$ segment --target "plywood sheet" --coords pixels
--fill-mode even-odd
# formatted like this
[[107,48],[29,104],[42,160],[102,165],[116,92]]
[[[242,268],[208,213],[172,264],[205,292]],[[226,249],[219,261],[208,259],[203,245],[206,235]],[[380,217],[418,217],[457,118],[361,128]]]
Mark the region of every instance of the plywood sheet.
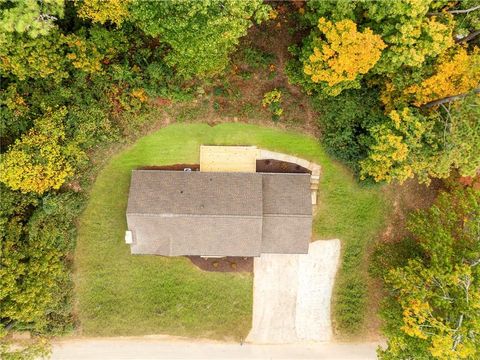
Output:
[[200,149],[200,171],[205,172],[256,172],[256,164],[257,150],[255,146],[208,146],[202,145]]

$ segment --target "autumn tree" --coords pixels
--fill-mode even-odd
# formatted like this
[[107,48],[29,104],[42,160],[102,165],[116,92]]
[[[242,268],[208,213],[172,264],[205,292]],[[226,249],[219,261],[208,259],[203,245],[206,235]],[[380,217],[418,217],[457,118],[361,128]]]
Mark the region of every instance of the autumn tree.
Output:
[[480,116],[480,97],[474,94],[460,101],[443,107],[436,112],[425,116],[415,109],[405,108],[400,111],[393,110],[389,115],[390,121],[374,126],[369,130],[374,141],[371,145],[367,158],[360,162],[363,178],[370,176],[377,181],[398,181],[402,182],[417,175],[419,181],[428,183],[432,177],[439,178],[446,178],[450,176],[452,169],[457,169],[462,176],[472,176],[480,166],[480,124],[478,120]]
[[385,280],[388,296],[383,306],[382,316],[385,321],[385,333],[387,337],[387,348],[379,351],[379,357],[384,360],[417,359],[439,359],[444,360],[475,359],[480,356],[480,269],[480,241],[480,191],[471,189],[458,189],[452,193],[442,193],[432,208],[412,214],[409,223],[409,229],[420,250],[419,256],[408,260],[404,266],[386,269]]
[[19,190],[23,192],[34,192],[40,194],[52,189],[58,189],[74,172],[76,163],[82,160],[84,154],[75,143],[66,139],[63,119],[68,111],[63,108],[48,113],[34,122],[34,127],[27,132],[10,147],[4,156],[0,164],[0,181],[14,190]]
[[164,60],[181,75],[188,77],[196,76],[205,77],[221,73],[228,64],[228,56],[238,43],[240,37],[244,36],[250,26],[267,19],[269,6],[263,4],[262,0],[252,0],[248,1],[240,0],[175,0],[158,2],[137,1],[132,4],[131,11],[133,21],[146,33],[158,39],[170,48]]
[[396,180],[401,182],[418,175],[422,181],[428,181],[432,171],[431,167],[435,165],[428,160],[431,155],[431,149],[435,142],[432,136],[434,121],[427,118],[414,109],[406,108],[399,111],[393,110],[389,115],[390,121],[374,126],[370,130],[370,135],[374,141],[370,148],[367,158],[360,162],[361,168],[361,174],[363,179],[370,175],[376,181],[383,181],[390,182]]
[[428,60],[439,56],[454,44],[453,33],[454,24],[451,17],[446,17],[440,21],[435,17],[427,16],[432,0],[380,0],[378,1],[366,1],[363,5],[369,21],[375,31],[381,35],[388,47],[383,53],[375,69],[379,73],[388,73],[395,72],[403,66],[420,67]]
[[79,1],[77,0],[76,3],[78,7],[78,15],[82,18],[89,19],[93,22],[103,24],[110,22],[118,26],[122,24],[129,15],[129,11],[128,7],[132,0],[85,0]]
[[319,91],[332,96],[338,95],[342,90],[350,88],[359,88],[362,75],[366,74],[377,62],[385,45],[380,36],[376,35],[368,28],[361,32],[357,31],[357,26],[352,20],[344,20],[333,23],[321,17],[318,22],[319,34],[313,37],[311,44],[313,51],[308,57],[303,59],[303,70],[312,82],[319,85]]
[[389,0],[367,1],[360,0],[327,2],[319,0],[312,0],[307,5],[311,12],[306,16],[310,21],[324,16],[337,21],[348,19],[353,21],[359,26],[368,26],[373,32],[381,37],[386,47],[373,71],[380,74],[393,72],[404,66],[417,67],[421,66],[429,59],[435,58],[454,44],[452,33],[454,25],[451,15],[442,16],[441,20],[434,16],[427,16],[433,0]]
[[416,106],[420,106],[437,99],[439,99],[455,95],[467,93],[473,89],[480,87],[480,52],[478,48],[469,54],[464,47],[459,47],[452,55],[446,54],[439,58],[438,64],[435,67],[433,75],[425,79],[419,84],[415,84],[406,88],[404,92],[407,96],[410,95],[414,98],[413,102]]

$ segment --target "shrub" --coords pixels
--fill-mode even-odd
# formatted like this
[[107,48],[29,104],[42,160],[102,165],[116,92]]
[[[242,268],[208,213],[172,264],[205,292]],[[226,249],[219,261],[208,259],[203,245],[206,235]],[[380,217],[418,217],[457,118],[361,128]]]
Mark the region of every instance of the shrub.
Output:
[[338,289],[339,289],[336,295],[337,302],[335,308],[335,317],[342,329],[347,330],[351,333],[357,331],[362,323],[364,312],[360,309],[364,309],[367,289],[364,281],[355,274],[351,274],[343,279],[344,284],[337,284]]
[[250,68],[254,70],[260,68],[265,69],[275,61],[275,55],[263,51],[252,47],[247,47],[242,50],[243,60]]
[[361,90],[350,90],[346,91],[334,98],[323,99],[315,98],[313,102],[315,108],[320,114],[317,121],[321,131],[321,139],[327,151],[336,158],[341,160],[354,169],[358,174],[359,170],[358,161],[366,157],[368,150],[368,146],[371,140],[368,136],[368,130],[373,124],[380,123],[385,118],[379,102],[377,92],[373,90],[363,89]]
[[264,108],[268,108],[269,110],[272,114],[272,120],[276,121],[280,119],[281,115],[283,114],[283,110],[281,106],[282,96],[282,92],[277,89],[272,90],[272,91],[265,93],[262,101],[262,105]]

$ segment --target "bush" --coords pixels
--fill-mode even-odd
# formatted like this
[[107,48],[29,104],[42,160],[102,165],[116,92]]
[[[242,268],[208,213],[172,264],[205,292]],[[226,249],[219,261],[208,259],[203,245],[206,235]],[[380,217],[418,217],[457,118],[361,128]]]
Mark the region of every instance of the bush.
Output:
[[242,60],[253,70],[261,68],[265,70],[270,65],[275,61],[275,55],[273,54],[262,51],[262,50],[251,47],[247,47],[242,50]]
[[268,108],[272,115],[272,120],[274,121],[278,121],[283,113],[283,110],[281,106],[282,98],[282,93],[279,89],[275,89],[266,93],[265,93],[262,101],[262,105],[264,108]]
[[352,90],[346,91],[334,98],[323,99],[315,98],[313,102],[315,109],[321,114],[317,121],[321,131],[321,139],[327,151],[336,158],[343,161],[358,173],[359,169],[358,161],[366,157],[369,147],[370,138],[368,132],[369,127],[375,124],[383,122],[385,117],[378,99],[378,93],[373,90],[366,89],[364,90]]

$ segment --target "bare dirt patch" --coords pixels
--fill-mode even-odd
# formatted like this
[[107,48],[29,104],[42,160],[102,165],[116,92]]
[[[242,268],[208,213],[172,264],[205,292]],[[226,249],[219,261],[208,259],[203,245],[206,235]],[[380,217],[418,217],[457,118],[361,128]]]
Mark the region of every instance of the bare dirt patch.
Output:
[[[161,99],[153,103],[173,122],[203,122],[212,126],[226,122],[241,122],[271,127],[297,130],[315,136],[319,136],[319,131],[315,120],[317,116],[311,105],[309,97],[303,93],[299,87],[289,83],[285,70],[285,66],[292,57],[288,50],[289,46],[299,41],[299,37],[294,19],[295,13],[298,9],[291,3],[285,3],[277,7],[278,14],[277,18],[251,28],[238,46],[238,50],[232,57],[231,65],[226,74],[207,85],[203,85],[196,90],[193,99],[172,104]],[[283,114],[279,120],[274,122],[268,109],[262,107],[262,100],[265,93],[277,89],[282,92],[282,99],[281,106],[283,110]]]
[[203,258],[199,256],[186,256],[191,262],[199,268],[204,271],[221,272],[253,272],[253,257],[234,257],[212,258]]
[[268,159],[256,160],[256,171],[266,173],[311,173],[311,171],[299,165],[292,163],[275,160]]

